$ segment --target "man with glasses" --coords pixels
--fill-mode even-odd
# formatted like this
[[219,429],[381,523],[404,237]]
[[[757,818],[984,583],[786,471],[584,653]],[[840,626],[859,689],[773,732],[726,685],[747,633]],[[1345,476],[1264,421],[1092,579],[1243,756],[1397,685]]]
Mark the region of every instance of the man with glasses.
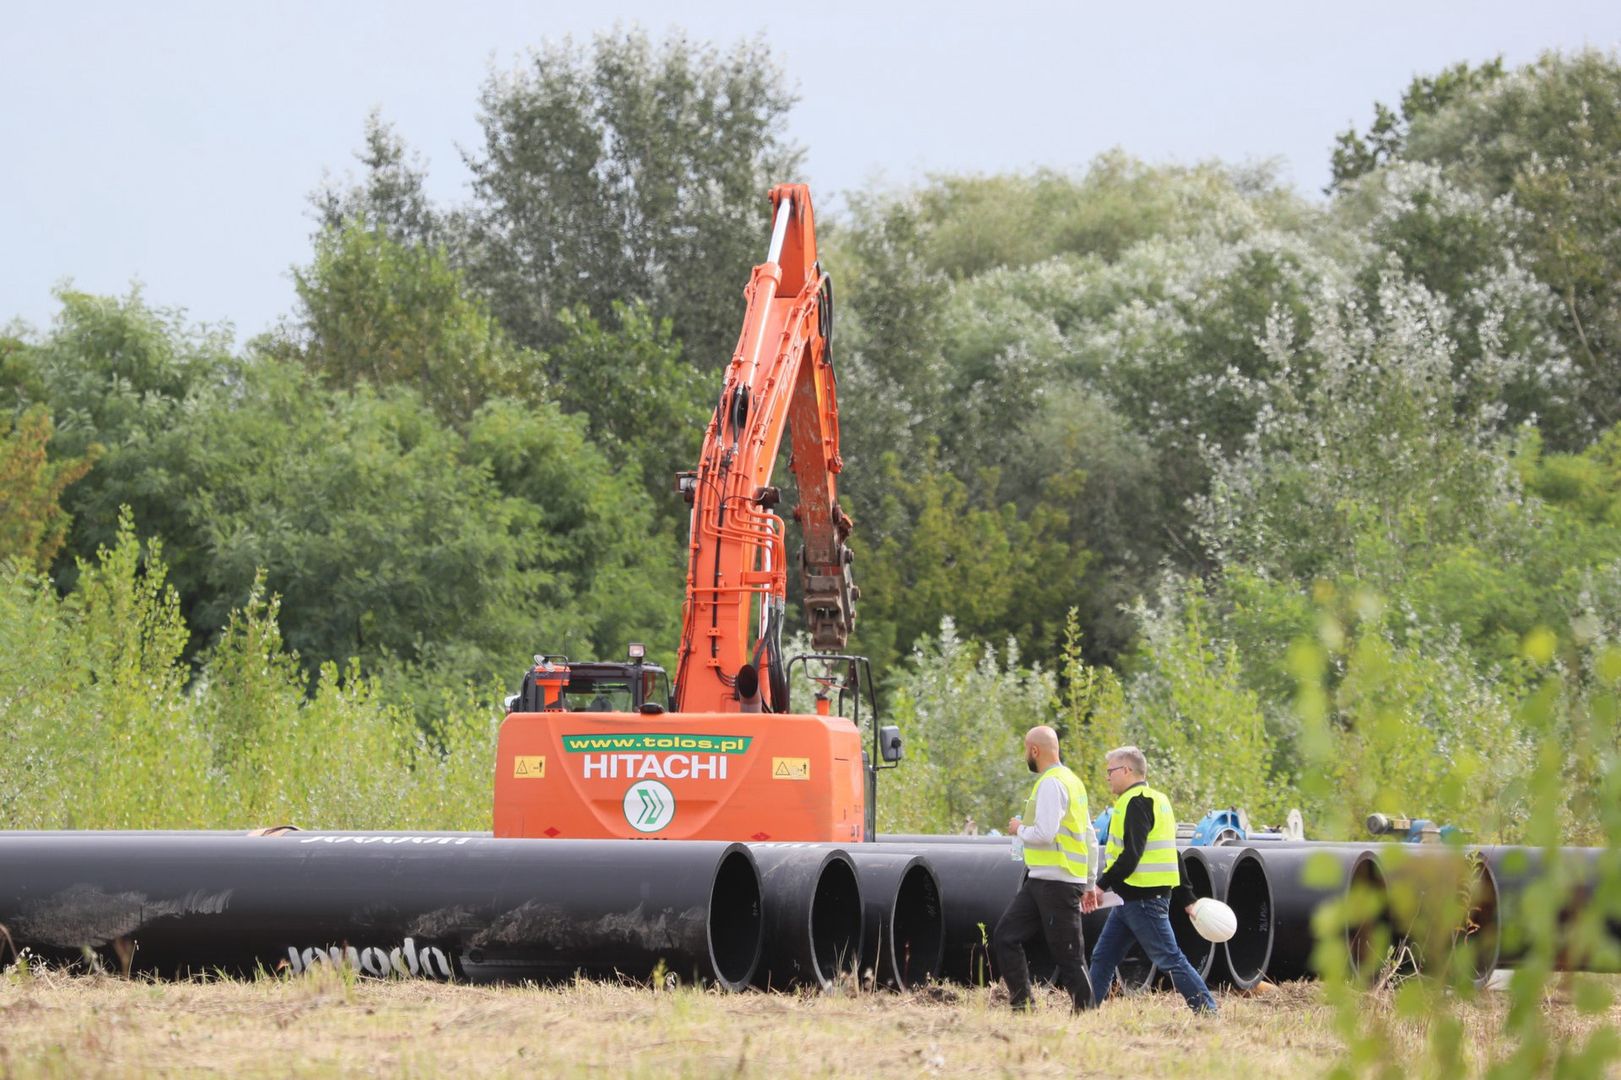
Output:
[[1106,774],[1111,793],[1117,797],[1110,818],[1102,872],[1082,898],[1081,909],[1085,914],[1097,910],[1103,891],[1113,891],[1124,902],[1112,909],[1093,949],[1089,978],[1100,999],[1109,995],[1119,963],[1134,937],[1153,964],[1170,976],[1173,984],[1195,1012],[1216,1013],[1216,1003],[1208,988],[1176,943],[1169,919],[1171,897],[1191,912],[1194,897],[1181,882],[1174,813],[1166,795],[1146,785],[1146,757],[1136,746],[1126,746],[1106,754]]
[[1057,733],[1049,726],[1036,726],[1025,735],[1024,746],[1027,768],[1038,775],[1026,801],[1023,815],[1009,819],[1007,833],[1014,838],[1015,858],[1022,857],[1026,873],[1020,888],[992,932],[996,962],[1009,990],[1011,1004],[1015,1011],[1027,1011],[1032,1004],[1025,943],[1042,935],[1057,963],[1060,979],[1070,995],[1075,1012],[1095,1005],[1085,964],[1079,907],[1091,861],[1092,834],[1085,788],[1078,776],[1061,763]]

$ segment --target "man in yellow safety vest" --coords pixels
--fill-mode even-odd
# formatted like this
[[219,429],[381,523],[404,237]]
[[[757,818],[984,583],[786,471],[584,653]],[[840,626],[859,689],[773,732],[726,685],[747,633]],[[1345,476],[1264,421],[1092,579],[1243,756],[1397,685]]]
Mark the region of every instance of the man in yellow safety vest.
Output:
[[992,940],[996,961],[1009,990],[1014,1010],[1028,1010],[1031,998],[1025,943],[1042,935],[1058,966],[1060,978],[1078,1012],[1095,1004],[1085,965],[1079,903],[1087,883],[1093,838],[1085,789],[1078,776],[1061,763],[1057,733],[1050,726],[1036,726],[1027,733],[1024,744],[1027,767],[1038,776],[1025,803],[1024,813],[1009,820],[1008,832],[1016,849],[1021,848],[1026,873],[1020,888],[995,927]]
[[1106,754],[1107,777],[1111,792],[1117,797],[1111,815],[1103,862],[1105,868],[1082,898],[1082,912],[1089,913],[1098,907],[1105,890],[1117,894],[1123,902],[1112,909],[1093,947],[1089,977],[1100,998],[1107,996],[1131,937],[1136,939],[1152,963],[1170,976],[1173,984],[1194,1011],[1215,1013],[1217,1006],[1205,983],[1177,945],[1169,919],[1171,897],[1191,912],[1194,897],[1181,882],[1174,813],[1167,797],[1146,785],[1146,760],[1140,748],[1128,745]]

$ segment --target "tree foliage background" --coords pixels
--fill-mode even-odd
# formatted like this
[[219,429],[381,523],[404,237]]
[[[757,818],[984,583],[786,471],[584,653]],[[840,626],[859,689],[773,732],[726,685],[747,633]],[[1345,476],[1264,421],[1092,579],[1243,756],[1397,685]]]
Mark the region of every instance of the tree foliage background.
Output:
[[[1590,737],[1584,710],[1621,623],[1621,61],[1590,51],[1425,75],[1330,146],[1335,182],[1324,198],[1293,191],[1263,166],[1149,164],[1116,150],[1081,170],[952,177],[823,197],[823,262],[837,277],[844,475],[863,599],[853,648],[872,657],[912,757],[883,783],[882,821],[897,830],[993,825],[1020,795],[1018,739],[1027,725],[1051,720],[1095,789],[1102,750],[1136,741],[1185,815],[1238,803],[1266,822],[1297,806],[1325,828],[1344,804],[1455,821],[1484,841],[1523,833],[1530,776],[1549,739]],[[780,135],[794,96],[767,47],[613,32],[586,44],[547,44],[481,87],[467,198],[443,205],[426,196],[426,168],[381,113],[360,119],[359,170],[313,192],[310,260],[294,270],[299,302],[275,331],[243,344],[143,299],[64,292],[52,327],[0,334],[0,632],[6,636],[0,722],[21,752],[5,760],[6,824],[247,824],[292,817],[327,825],[480,825],[487,810],[489,744],[501,693],[535,651],[613,658],[635,639],[672,658],[687,522],[668,478],[693,462],[742,314],[741,288],[765,244],[769,184],[802,176],[805,153]],[[413,794],[402,803],[343,766],[312,788],[303,748],[342,742],[388,762]],[[139,747],[118,789],[92,791],[89,745]],[[1322,724],[1302,718],[1302,642],[1317,650]],[[1552,670],[1564,688],[1538,729],[1523,717]],[[1598,824],[1569,801],[1560,824],[1572,843],[1597,836]]]

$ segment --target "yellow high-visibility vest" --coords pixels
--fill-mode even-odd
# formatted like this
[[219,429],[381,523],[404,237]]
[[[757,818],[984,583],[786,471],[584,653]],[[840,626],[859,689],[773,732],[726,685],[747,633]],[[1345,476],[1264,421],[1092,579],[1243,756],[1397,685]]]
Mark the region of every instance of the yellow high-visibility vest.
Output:
[[1027,799],[1022,821],[1028,824],[1035,821],[1037,790],[1046,779],[1053,778],[1062,783],[1069,796],[1068,806],[1053,840],[1045,844],[1023,841],[1023,854],[1026,867],[1060,867],[1079,882],[1087,882],[1088,876],[1090,826],[1087,796],[1084,785],[1077,775],[1062,764],[1055,764],[1038,777]]
[[1176,839],[1176,824],[1169,798],[1143,783],[1130,788],[1119,796],[1112,810],[1105,851],[1105,869],[1111,866],[1123,851],[1124,828],[1128,803],[1135,798],[1148,798],[1153,802],[1154,816],[1139,863],[1123,883],[1136,887],[1176,886],[1181,883]]

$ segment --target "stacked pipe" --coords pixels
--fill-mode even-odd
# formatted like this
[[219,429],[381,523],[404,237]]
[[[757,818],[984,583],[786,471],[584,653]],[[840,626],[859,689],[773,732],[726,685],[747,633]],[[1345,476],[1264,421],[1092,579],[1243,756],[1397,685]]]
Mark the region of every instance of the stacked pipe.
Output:
[[[299,833],[264,838],[219,832],[120,833],[39,832],[0,834],[0,963],[18,949],[59,964],[92,958],[104,968],[167,975],[206,971],[301,970],[320,963],[347,964],[369,973],[484,980],[549,980],[581,974],[646,977],[660,971],[725,987],[827,987],[846,975],[903,991],[939,977],[985,986],[999,979],[990,937],[1024,875],[1006,838],[908,836],[863,845],[531,840],[499,840],[473,833]],[[1491,846],[1466,854],[1444,846],[1268,841],[1240,847],[1183,847],[1182,876],[1193,894],[1223,900],[1234,910],[1239,931],[1221,946],[1203,940],[1176,904],[1171,919],[1180,946],[1207,982],[1239,988],[1317,975],[1336,950],[1351,970],[1365,970],[1397,955],[1430,972],[1466,957],[1476,980],[1524,958],[1525,942],[1504,937],[1532,884],[1549,868],[1541,851]],[[1598,890],[1600,851],[1569,848],[1562,872],[1576,883],[1560,925],[1573,927]],[[1165,982],[1138,951],[1121,964],[1120,983],[1128,993]],[[1560,964],[1609,970],[1621,956],[1621,944],[1608,955],[1572,944]],[[1319,946],[1313,919],[1329,903],[1342,908],[1342,929]],[[1054,965],[1039,940],[1029,947],[1032,975],[1050,979]],[[1082,920],[1088,948],[1108,914],[1105,908]],[[1607,933],[1621,943],[1621,926],[1611,920]]]
[[0,832],[0,964],[19,956],[166,977],[208,972],[301,971],[321,964],[346,965],[368,974],[488,981],[549,981],[585,975],[648,978],[660,973],[728,988],[827,986],[859,964],[879,984],[903,990],[937,977],[945,929],[938,885],[926,860],[818,845],[756,845],[679,841],[510,840],[469,833],[291,833],[269,836],[200,832]]
[[738,990],[748,985],[760,963],[764,944],[761,879],[753,854],[744,845],[713,842],[524,841],[462,836],[391,836],[386,844],[335,844],[327,837],[294,834],[284,837],[62,834],[0,837],[0,950],[8,947],[60,964],[91,958],[108,969],[172,976],[214,971],[301,970],[320,964],[346,964],[372,975],[413,975],[474,981],[624,974],[645,978],[657,970]]

